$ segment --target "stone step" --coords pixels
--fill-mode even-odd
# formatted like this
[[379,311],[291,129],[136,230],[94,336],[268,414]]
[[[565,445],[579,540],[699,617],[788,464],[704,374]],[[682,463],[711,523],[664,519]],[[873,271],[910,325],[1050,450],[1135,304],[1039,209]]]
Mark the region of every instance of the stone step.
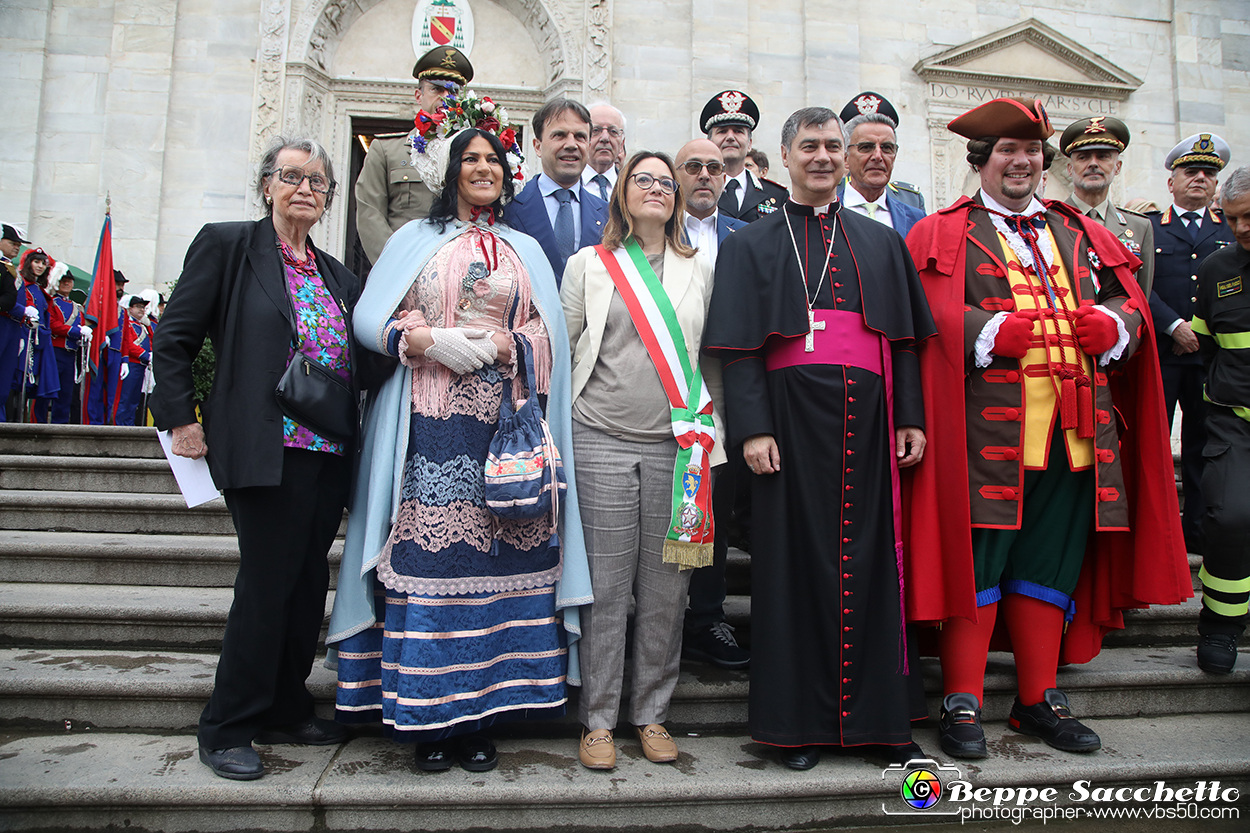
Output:
[[[240,557],[235,535],[140,535],[120,533],[54,532],[18,530],[0,530],[0,582],[43,582],[182,587],[229,587],[233,585]],[[331,587],[336,583],[343,542],[339,538],[330,549]]]
[[128,458],[164,458],[156,436],[156,428],[145,427],[15,424],[0,424],[0,455],[66,456]]
[[[783,768],[774,751],[737,734],[677,738],[682,755],[672,766],[648,763],[631,737],[618,740],[618,767],[610,773],[587,770],[577,763],[575,737],[533,738],[522,724],[497,738],[501,764],[494,772],[421,774],[413,768],[411,749],[378,737],[358,737],[339,747],[259,746],[268,773],[258,782],[233,782],[218,778],[199,762],[193,735],[68,732],[9,736],[0,741],[0,826],[15,831],[161,830],[169,833],[250,831],[391,831],[419,826],[422,830],[582,831],[697,830],[708,831],[840,829],[955,820],[944,813],[970,807],[993,811],[992,801],[952,803],[950,783],[963,780],[973,789],[1054,788],[1055,801],[1029,800],[1024,806],[1038,811],[1120,809],[1123,805],[1082,800],[1072,785],[1085,781],[1089,790],[1106,787],[1196,789],[1199,782],[1220,781],[1220,798],[1197,806],[1222,809],[1223,819],[1202,821],[1203,831],[1243,830],[1250,776],[1250,714],[1216,714],[1099,721],[1103,750],[1087,755],[1064,754],[994,722],[986,727],[992,758],[972,766],[933,762],[930,766],[944,781],[944,799],[927,813],[905,816],[885,814],[911,811],[900,795],[903,768],[886,771],[883,763],[858,753],[826,754],[816,769],[800,773]],[[923,749],[937,751],[936,729],[924,728],[915,733]],[[1118,821],[1104,829],[1145,829]],[[1175,807],[1175,802],[1129,806]],[[1180,829],[1155,822],[1154,829]]]
[[121,533],[192,534],[234,534],[233,524],[223,499],[219,498],[190,510],[180,494],[158,494],[57,491],[4,490],[0,492],[0,529],[18,530],[81,531]]
[[166,459],[160,459],[7,454],[0,456],[0,490],[55,490],[77,492],[117,492],[177,494],[179,490]]
[[[137,649],[158,649],[218,651],[233,593],[232,587],[145,587],[141,586],[20,583],[0,583],[0,647],[105,647],[112,650]],[[327,616],[333,601],[333,592],[327,599]]]
[[[213,687],[217,655],[171,651],[36,647],[0,648],[0,727],[45,729],[69,725],[110,730],[192,730]],[[1107,648],[1088,665],[1064,667],[1059,674],[1059,686],[1068,693],[1075,713],[1083,718],[1100,719],[1139,715],[1196,714],[1250,709],[1250,648],[1243,649],[1239,667],[1229,676],[1208,675],[1198,670],[1192,646],[1154,649]],[[669,726],[675,731],[746,730],[749,674],[739,671],[727,671],[684,661],[670,709]],[[1006,720],[1017,690],[1014,669],[1009,655],[993,653],[987,668],[984,714],[988,720]],[[318,662],[314,665],[308,684],[324,717],[333,715],[335,674]],[[942,692],[937,660],[925,659],[921,664],[932,718],[936,718]],[[574,723],[575,708],[560,723]]]

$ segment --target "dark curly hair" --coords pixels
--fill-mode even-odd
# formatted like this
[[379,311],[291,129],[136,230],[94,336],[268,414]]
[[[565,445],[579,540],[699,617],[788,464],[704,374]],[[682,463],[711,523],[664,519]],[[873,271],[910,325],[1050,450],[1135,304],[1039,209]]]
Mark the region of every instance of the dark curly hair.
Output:
[[[970,139],[967,143],[967,161],[976,171],[987,164],[994,148],[1000,137],[982,137],[978,139]],[[1043,145],[1043,171],[1049,170],[1058,153],[1057,148],[1044,140]]]
[[502,142],[491,132],[475,128],[469,128],[457,134],[452,140],[449,150],[448,165],[445,176],[443,190],[436,198],[431,208],[428,220],[438,224],[440,232],[445,231],[447,224],[458,218],[459,197],[458,190],[458,181],[462,168],[462,155],[473,138],[480,137],[486,139],[499,159],[503,174],[502,190],[499,198],[491,204],[497,219],[504,219],[506,206],[515,196],[515,179]]

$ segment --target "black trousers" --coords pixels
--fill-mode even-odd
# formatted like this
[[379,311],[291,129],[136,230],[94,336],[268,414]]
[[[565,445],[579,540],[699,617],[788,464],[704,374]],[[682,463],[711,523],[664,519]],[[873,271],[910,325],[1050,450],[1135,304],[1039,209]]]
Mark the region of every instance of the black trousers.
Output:
[[1178,401],[1183,414],[1181,435],[1182,451],[1182,478],[1184,497],[1182,528],[1187,543],[1201,543],[1200,528],[1206,508],[1202,490],[1202,477],[1204,464],[1203,451],[1207,439],[1206,422],[1206,404],[1203,398],[1203,385],[1205,374],[1201,365],[1164,364],[1160,365],[1165,401],[1165,409],[1170,425]]
[[1250,464],[1250,423],[1228,408],[1216,405],[1208,405],[1206,459],[1203,486],[1207,503],[1202,525],[1205,547],[1202,576],[1204,603],[1200,613],[1199,632],[1239,634],[1244,631],[1247,619],[1247,604],[1250,599],[1250,489],[1246,488]]
[[346,458],[328,453],[288,448],[284,450],[282,478],[279,486],[228,489],[224,495],[236,528],[241,556],[212,696],[201,717],[198,735],[201,746],[214,749],[248,745],[261,730],[302,722],[313,715],[314,701],[305,684],[316,654],[329,582],[327,555],[341,521],[348,494],[350,469]]

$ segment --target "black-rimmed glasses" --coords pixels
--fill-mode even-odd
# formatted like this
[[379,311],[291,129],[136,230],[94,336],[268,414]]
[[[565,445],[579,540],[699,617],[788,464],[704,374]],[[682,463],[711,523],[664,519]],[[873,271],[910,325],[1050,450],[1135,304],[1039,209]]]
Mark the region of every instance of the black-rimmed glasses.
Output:
[[717,161],[703,162],[696,160],[689,160],[681,166],[687,174],[694,176],[698,176],[703,168],[706,168],[709,175],[713,177],[720,175],[723,171],[724,167],[722,163]]
[[669,177],[655,177],[654,175],[644,172],[631,174],[628,178],[634,180],[635,184],[643,191],[650,191],[654,185],[658,184],[664,193],[670,195],[674,194],[677,188],[677,184],[675,180]]
[[308,180],[311,190],[316,193],[327,194],[334,188],[335,183],[330,182],[321,172],[306,173],[302,168],[295,166],[285,166],[271,173],[276,174],[279,180],[285,184],[298,188],[302,183],[304,179]]

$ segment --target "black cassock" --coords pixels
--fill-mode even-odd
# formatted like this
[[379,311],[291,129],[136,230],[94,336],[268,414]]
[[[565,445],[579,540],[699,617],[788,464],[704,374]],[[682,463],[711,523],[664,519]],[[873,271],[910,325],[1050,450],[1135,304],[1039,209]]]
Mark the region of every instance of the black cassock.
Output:
[[[804,339],[808,332],[808,316],[795,249],[804,255],[809,297],[816,292],[814,308],[861,314],[868,328],[889,339],[893,361],[895,426],[924,426],[916,346],[936,331],[917,274],[902,238],[890,228],[833,204],[825,215],[788,201],[785,208],[729,236],[720,248],[704,348],[723,360],[726,415],[731,447],[756,434],[773,434],[780,452],[781,472],[753,478],[752,645],[749,726],[753,740],[779,746],[901,744],[911,741],[910,720],[925,717],[923,688],[913,646],[909,675],[904,675],[902,614],[896,561],[891,468],[894,458],[882,375],[850,364],[803,364],[766,371],[764,356],[786,338]],[[829,270],[816,294],[835,217],[837,230]]]

